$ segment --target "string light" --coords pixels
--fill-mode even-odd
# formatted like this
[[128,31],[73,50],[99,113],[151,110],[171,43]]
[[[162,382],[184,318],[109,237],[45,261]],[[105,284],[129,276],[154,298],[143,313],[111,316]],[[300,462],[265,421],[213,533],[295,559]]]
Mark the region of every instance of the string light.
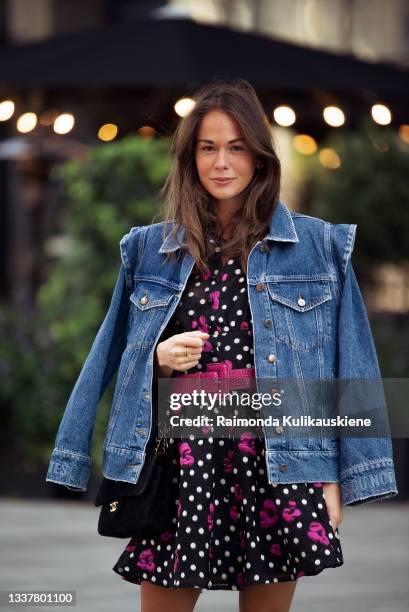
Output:
[[42,112],[40,116],[39,117],[39,123],[42,125],[47,127],[53,125],[54,121],[58,117],[59,113],[57,110],[47,110],[43,112]]
[[401,124],[399,128],[399,137],[405,142],[409,144],[409,125],[407,124]]
[[341,161],[338,155],[333,149],[329,148],[323,148],[319,153],[318,157],[321,164],[323,166],[330,169],[338,169],[341,165]]
[[343,112],[339,107],[333,106],[329,106],[323,109],[323,117],[327,124],[333,127],[339,127],[345,123],[345,116]]
[[[54,132],[60,134],[66,134],[72,130],[75,122],[74,116],[70,113],[57,114],[56,110],[49,110],[43,112],[38,119],[36,112],[25,112],[16,120],[16,129],[22,133],[27,133],[33,130],[39,122],[43,126],[53,125]],[[274,121],[280,126],[287,127],[294,125],[297,119],[295,112],[289,105],[280,105],[273,110]],[[332,127],[338,127],[344,125],[346,119],[343,110],[336,105],[324,107],[322,114],[324,121]],[[316,152],[318,148],[317,142],[310,136],[306,134],[297,134],[293,140],[293,146],[299,152],[306,155],[310,155]],[[371,115],[374,122],[380,125],[389,125],[392,120],[391,110],[384,104],[379,103],[371,105]],[[174,105],[174,109],[177,115],[181,117],[187,116],[195,106],[195,101],[189,97],[182,97]],[[116,138],[118,134],[118,126],[113,123],[105,123],[98,129],[98,138],[103,141],[110,141]],[[320,162],[327,167],[337,167],[341,166],[341,161],[335,152],[330,149],[323,149],[320,153]],[[15,104],[11,99],[0,101],[0,121],[6,121],[12,117],[15,111]],[[138,135],[147,138],[154,137],[156,133],[155,129],[148,125],[144,125],[137,130]],[[409,125],[403,123],[398,130],[399,138],[409,144]],[[266,113],[263,120],[271,127]],[[330,156],[327,151],[332,151]]]
[[11,118],[14,113],[15,107],[14,102],[11,100],[5,100],[0,103],[0,121],[6,121]]
[[155,136],[156,132],[154,128],[150,126],[141,126],[143,127],[139,128],[137,132],[139,136],[143,137],[144,138],[152,138]]
[[98,136],[100,140],[108,142],[108,141],[112,141],[117,136],[118,132],[118,128],[115,124],[109,123],[108,123],[101,126],[98,131]]
[[274,119],[279,126],[287,127],[292,125],[296,122],[296,117],[295,113],[291,107],[283,105],[274,109],[273,113]]
[[54,122],[53,128],[56,133],[61,134],[65,134],[71,131],[74,125],[74,116],[69,113],[63,113],[56,118]]
[[372,117],[375,122],[381,125],[387,125],[391,123],[392,118],[391,113],[389,109],[386,105],[380,104],[376,104],[372,106],[371,111]]
[[310,155],[316,152],[318,147],[315,139],[310,136],[306,134],[299,134],[294,137],[293,141],[294,147],[300,154]]
[[183,117],[187,116],[195,106],[195,101],[190,98],[186,97],[180,99],[175,103],[174,108],[175,111],[178,116]]
[[27,133],[31,131],[36,127],[37,123],[37,115],[33,112],[26,112],[20,116],[17,120],[16,125],[17,130],[22,133]]

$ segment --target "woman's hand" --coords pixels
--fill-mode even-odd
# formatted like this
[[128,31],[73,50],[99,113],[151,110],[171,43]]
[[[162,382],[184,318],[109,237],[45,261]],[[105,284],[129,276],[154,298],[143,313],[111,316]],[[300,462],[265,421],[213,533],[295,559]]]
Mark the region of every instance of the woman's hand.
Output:
[[325,499],[331,524],[334,530],[335,531],[341,523],[343,519],[343,513],[342,504],[341,491],[339,483],[335,482],[323,482],[322,485]]
[[[184,371],[189,369],[197,365],[200,359],[204,343],[208,339],[209,334],[199,330],[195,330],[174,335],[157,345],[155,353],[160,370],[160,375],[171,376],[173,370]],[[185,353],[188,348],[188,355]]]

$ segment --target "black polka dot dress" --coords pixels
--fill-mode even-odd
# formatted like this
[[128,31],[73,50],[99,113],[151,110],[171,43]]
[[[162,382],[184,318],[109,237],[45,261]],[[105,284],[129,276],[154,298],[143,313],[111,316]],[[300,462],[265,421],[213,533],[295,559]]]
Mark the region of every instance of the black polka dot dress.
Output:
[[[321,482],[286,484],[269,484],[264,451],[264,437],[257,437],[250,432],[235,438],[170,438],[168,450],[172,458],[172,500],[174,509],[173,528],[154,537],[132,537],[112,569],[125,580],[137,584],[144,580],[168,588],[195,587],[205,589],[244,590],[247,585],[293,581],[303,576],[316,575],[326,568],[342,566],[343,558],[338,531],[331,526]],[[223,266],[218,253],[219,247],[215,246],[205,275],[193,270],[177,308],[166,329],[167,335],[198,329],[211,334],[204,345],[200,362],[186,373],[206,371],[206,364],[227,360],[231,361],[233,368],[254,368],[251,315],[247,295],[246,278],[240,266],[239,258],[230,259]]]

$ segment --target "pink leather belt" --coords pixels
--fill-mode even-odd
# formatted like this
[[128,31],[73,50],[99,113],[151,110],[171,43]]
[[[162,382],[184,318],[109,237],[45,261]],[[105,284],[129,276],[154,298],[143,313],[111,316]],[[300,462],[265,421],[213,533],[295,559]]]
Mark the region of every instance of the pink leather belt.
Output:
[[232,362],[228,360],[223,360],[225,361],[206,364],[206,371],[189,374],[183,374],[176,372],[171,382],[172,392],[189,392],[189,390],[198,389],[202,388],[207,391],[225,391],[242,388],[250,388],[254,386],[255,372],[255,368],[232,368]]

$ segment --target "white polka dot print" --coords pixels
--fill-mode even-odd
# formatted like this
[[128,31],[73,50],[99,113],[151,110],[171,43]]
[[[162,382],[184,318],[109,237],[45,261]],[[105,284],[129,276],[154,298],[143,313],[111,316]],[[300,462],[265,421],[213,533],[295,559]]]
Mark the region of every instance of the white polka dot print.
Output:
[[[123,579],[136,584],[144,580],[169,588],[195,587],[205,589],[244,590],[247,585],[297,580],[303,576],[315,575],[330,567],[337,567],[344,564],[338,531],[332,530],[321,483],[268,484],[264,439],[250,433],[237,439],[209,437],[203,439],[191,435],[183,439],[173,438],[168,448],[172,461],[172,528],[168,531],[131,538],[112,569]],[[223,263],[217,250],[209,259],[207,274],[194,269],[173,315],[162,335],[162,339],[183,331],[200,330],[210,333],[204,345],[198,365],[185,372],[207,371],[208,364],[229,361],[233,369],[254,368],[253,325],[248,302],[246,277],[241,267],[240,257],[232,257]]]

